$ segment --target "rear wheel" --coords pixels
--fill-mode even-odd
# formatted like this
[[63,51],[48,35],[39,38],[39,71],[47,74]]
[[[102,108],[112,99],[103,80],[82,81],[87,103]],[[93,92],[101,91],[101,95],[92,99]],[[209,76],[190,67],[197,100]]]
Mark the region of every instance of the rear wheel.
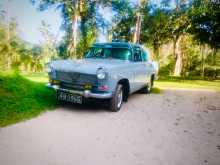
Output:
[[150,80],[144,88],[143,91],[145,93],[150,93],[152,89],[154,83],[154,79],[153,75],[152,75]]
[[115,112],[119,111],[122,105],[123,101],[123,86],[120,84],[118,84],[116,88],[116,90],[113,96],[110,101],[110,110],[114,112]]

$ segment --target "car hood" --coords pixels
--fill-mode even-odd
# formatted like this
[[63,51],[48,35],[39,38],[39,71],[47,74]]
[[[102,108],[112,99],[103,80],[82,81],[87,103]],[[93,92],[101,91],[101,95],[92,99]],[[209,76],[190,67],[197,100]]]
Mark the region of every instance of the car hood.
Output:
[[97,69],[100,68],[104,68],[108,70],[110,70],[116,67],[117,67],[128,64],[129,62],[129,61],[113,59],[83,59],[79,60],[59,60],[53,61],[49,64],[56,70],[67,72],[77,72],[91,74],[96,74]]

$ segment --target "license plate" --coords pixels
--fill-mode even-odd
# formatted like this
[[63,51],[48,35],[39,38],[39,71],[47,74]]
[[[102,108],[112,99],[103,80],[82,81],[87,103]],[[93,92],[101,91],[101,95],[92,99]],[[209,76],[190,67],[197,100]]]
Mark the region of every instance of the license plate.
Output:
[[58,100],[61,100],[70,102],[75,103],[82,104],[82,96],[70,93],[63,92],[59,91],[58,94]]

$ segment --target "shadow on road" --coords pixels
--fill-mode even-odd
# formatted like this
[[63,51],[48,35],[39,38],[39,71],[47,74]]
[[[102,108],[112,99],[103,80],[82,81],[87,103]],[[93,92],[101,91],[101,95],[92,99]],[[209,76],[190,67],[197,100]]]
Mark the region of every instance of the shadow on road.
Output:
[[79,112],[106,112],[110,111],[108,107],[108,100],[100,100],[88,99],[83,101],[83,104],[76,104],[69,102],[62,102],[59,104],[59,108],[61,108],[65,110]]
[[[109,100],[87,99],[83,101],[83,104],[76,104],[69,102],[64,102],[64,101],[59,103],[59,108],[63,110],[73,111],[86,112],[112,112],[109,109]],[[131,100],[139,98],[137,97],[142,97],[140,96],[145,94],[139,92],[135,92],[135,93],[129,96],[129,98],[128,103],[130,99]],[[126,102],[122,103],[125,104],[126,104]]]

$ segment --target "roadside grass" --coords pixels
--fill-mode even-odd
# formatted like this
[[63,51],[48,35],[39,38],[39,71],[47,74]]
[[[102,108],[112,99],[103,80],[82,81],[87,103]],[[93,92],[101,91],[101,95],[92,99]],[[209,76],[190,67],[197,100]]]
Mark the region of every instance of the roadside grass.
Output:
[[[25,120],[32,118],[38,115],[47,110],[52,110],[56,105],[55,92],[45,87],[44,80],[46,78],[39,75],[34,76],[29,79],[25,78],[25,77],[15,73],[0,73],[0,127],[2,127]],[[35,79],[37,81],[30,81],[31,78]]]
[[157,87],[153,87],[151,91],[151,93],[156,94],[161,94],[162,92],[162,90],[161,89]]
[[193,80],[175,79],[166,79],[168,80],[162,79],[164,80],[157,80],[155,83],[155,87],[159,88],[160,89],[172,89],[179,88],[196,89],[205,89],[214,90],[220,92],[220,80],[215,80],[211,81],[205,80]]
[[43,72],[39,73],[25,73],[21,75],[32,81],[37,82],[45,83],[48,82],[48,77],[47,73]]

